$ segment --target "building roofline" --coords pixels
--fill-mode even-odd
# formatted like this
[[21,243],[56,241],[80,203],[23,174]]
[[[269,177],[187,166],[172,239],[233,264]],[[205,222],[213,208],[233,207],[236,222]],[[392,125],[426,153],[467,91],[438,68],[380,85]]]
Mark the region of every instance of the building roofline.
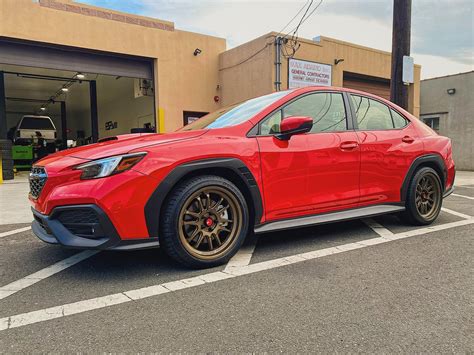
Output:
[[[323,46],[323,41],[331,42],[351,47],[355,48],[379,53],[385,55],[391,56],[391,52],[386,51],[371,47],[361,45],[333,38],[324,36],[315,36],[321,39],[320,43],[312,39],[298,38],[298,41],[318,46]],[[274,31],[267,34],[268,35],[275,36],[280,33]],[[417,67],[421,67],[421,64],[413,64]]]
[[[129,16],[148,20],[152,21],[161,22],[174,27],[174,22],[153,17],[135,14],[129,12],[121,11],[109,8],[97,6],[86,3],[84,3],[80,0],[52,0],[54,1],[48,0],[51,2],[61,3],[66,4],[75,5],[87,8],[106,11],[107,12],[114,13],[120,15],[125,15]],[[48,3],[48,1],[39,1],[39,2]]]
[[425,79],[421,80],[421,82],[431,80],[440,79],[450,77],[469,74],[472,73],[474,73],[474,70],[470,70],[470,71],[463,72],[452,74],[450,74],[442,76],[430,78]]

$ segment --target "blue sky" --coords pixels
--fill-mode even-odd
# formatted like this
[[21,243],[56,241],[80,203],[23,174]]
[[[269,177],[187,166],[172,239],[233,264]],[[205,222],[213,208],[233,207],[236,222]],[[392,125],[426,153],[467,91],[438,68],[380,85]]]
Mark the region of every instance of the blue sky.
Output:
[[[271,31],[279,31],[297,12],[308,0],[140,0],[81,0],[81,2],[111,9],[173,21],[177,29],[192,31],[227,38],[228,48],[233,47]],[[474,42],[474,0],[413,0],[412,17],[412,55],[417,63],[423,66],[421,77],[425,78],[473,70]],[[299,31],[300,37],[311,38],[320,35],[331,37],[367,46],[390,51],[391,45],[392,0],[324,0],[321,6]]]

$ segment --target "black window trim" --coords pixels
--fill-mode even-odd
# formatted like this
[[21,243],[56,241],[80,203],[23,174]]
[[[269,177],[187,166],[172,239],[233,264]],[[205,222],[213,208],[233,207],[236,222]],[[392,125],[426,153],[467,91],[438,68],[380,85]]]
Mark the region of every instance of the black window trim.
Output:
[[354,131],[354,117],[352,113],[352,108],[350,105],[350,99],[345,91],[329,90],[316,90],[301,94],[282,104],[273,110],[252,127],[247,134],[247,137],[251,138],[260,137],[267,137],[274,136],[277,134],[265,134],[267,135],[260,134],[261,126],[262,122],[268,119],[278,111],[283,111],[284,107],[292,103],[297,100],[309,95],[320,93],[324,93],[341,94],[343,99],[344,108],[345,112],[346,130],[336,131],[321,132],[307,133],[308,134],[320,134],[337,133],[341,133],[350,131]]
[[[411,120],[397,110],[388,105],[384,102],[378,99],[361,94],[357,93],[346,92],[351,109],[353,120],[353,126],[355,131],[392,131],[396,130],[400,131],[405,129],[412,124]],[[394,127],[386,129],[379,129],[363,130],[358,127],[357,117],[354,106],[351,99],[351,95],[357,96],[378,102],[385,106],[389,109],[390,116]],[[395,128],[395,126],[392,114],[392,110],[396,112],[408,122],[406,125],[400,128]]]

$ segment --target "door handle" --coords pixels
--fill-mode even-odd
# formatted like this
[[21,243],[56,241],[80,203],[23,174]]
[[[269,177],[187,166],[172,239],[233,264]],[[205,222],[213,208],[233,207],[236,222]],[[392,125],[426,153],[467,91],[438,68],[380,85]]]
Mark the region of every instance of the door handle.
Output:
[[344,142],[340,144],[340,149],[343,150],[351,150],[355,149],[359,146],[357,142],[349,141],[351,142]]
[[406,136],[402,138],[402,141],[406,143],[412,143],[414,142],[414,138],[413,138],[409,136]]

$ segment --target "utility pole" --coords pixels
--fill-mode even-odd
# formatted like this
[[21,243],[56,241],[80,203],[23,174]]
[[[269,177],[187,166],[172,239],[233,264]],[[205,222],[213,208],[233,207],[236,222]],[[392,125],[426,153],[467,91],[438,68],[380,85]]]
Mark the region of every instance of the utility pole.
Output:
[[392,47],[391,68],[391,101],[405,109],[408,109],[408,86],[404,84],[402,79],[403,67],[403,57],[410,55],[411,20],[411,0],[394,0],[393,13]]

